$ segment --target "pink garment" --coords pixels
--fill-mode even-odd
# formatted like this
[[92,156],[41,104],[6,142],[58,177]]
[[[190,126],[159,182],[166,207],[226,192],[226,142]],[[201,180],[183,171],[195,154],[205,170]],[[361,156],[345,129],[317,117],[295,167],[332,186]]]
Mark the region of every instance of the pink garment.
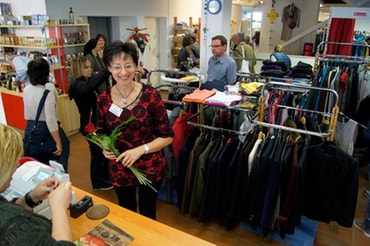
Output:
[[206,99],[216,94],[217,90],[215,89],[210,90],[204,89],[202,90],[198,88],[196,88],[193,92],[184,96],[183,99],[184,102],[193,102],[200,103],[204,104],[206,101]]

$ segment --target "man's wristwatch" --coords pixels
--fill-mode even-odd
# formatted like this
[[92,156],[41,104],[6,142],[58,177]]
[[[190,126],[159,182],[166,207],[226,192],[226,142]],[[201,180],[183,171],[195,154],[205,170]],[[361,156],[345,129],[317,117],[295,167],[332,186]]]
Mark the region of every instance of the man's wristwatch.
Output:
[[27,205],[28,206],[32,208],[33,208],[41,204],[42,202],[42,200],[36,203],[37,202],[34,202],[30,196],[30,191],[26,193],[25,196],[25,201]]
[[142,145],[144,146],[144,154],[148,154],[149,152],[149,146],[146,144]]

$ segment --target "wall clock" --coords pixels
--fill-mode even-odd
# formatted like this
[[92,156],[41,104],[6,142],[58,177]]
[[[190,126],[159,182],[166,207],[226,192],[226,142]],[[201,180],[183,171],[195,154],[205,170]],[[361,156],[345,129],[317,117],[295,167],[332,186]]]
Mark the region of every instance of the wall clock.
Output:
[[210,14],[215,15],[216,15],[221,12],[222,8],[222,4],[221,0],[209,0],[207,4],[207,10]]

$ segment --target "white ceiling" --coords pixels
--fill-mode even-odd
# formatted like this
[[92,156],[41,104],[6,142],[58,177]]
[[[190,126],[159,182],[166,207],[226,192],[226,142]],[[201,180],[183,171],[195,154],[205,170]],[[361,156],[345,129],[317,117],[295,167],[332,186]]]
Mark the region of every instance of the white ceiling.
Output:
[[[370,7],[370,1],[368,0],[342,0],[348,4],[323,4],[324,6],[322,7],[326,8],[342,6],[343,7]],[[257,6],[262,3],[263,3],[263,0],[233,0],[233,4],[236,4],[244,6],[252,7]],[[322,1],[323,3],[325,2],[323,1]]]

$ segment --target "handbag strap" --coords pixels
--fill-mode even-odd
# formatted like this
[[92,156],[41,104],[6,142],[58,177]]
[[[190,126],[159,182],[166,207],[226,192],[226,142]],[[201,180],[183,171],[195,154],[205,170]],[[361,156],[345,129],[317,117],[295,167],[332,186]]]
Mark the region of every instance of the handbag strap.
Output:
[[50,90],[45,89],[47,90],[44,90],[43,96],[41,97],[38,107],[34,125],[36,126],[38,122],[41,112],[44,106],[45,102],[47,96],[50,91]]
[[245,56],[244,46],[242,45],[241,49],[242,47],[242,56],[244,60]]

